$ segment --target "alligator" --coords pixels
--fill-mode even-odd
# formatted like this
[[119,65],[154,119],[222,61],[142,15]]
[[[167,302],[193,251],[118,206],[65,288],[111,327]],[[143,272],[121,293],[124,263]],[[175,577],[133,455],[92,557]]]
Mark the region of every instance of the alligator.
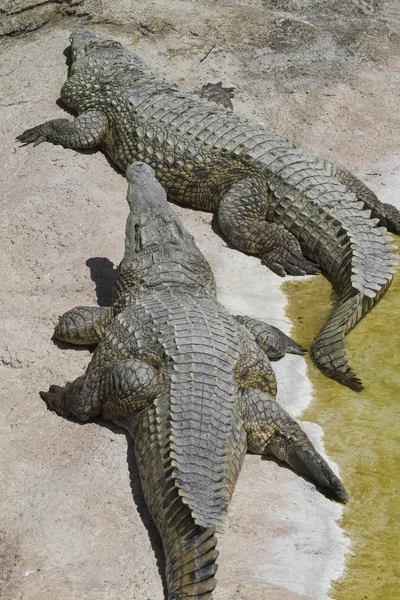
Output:
[[276,401],[277,383],[267,355],[278,358],[287,352],[302,354],[304,349],[277,329],[250,317],[232,317],[216,299],[216,286],[210,266],[169,204],[164,190],[148,164],[137,162],[127,168],[129,213],[126,226],[125,250],[113,288],[113,304],[109,307],[77,307],[61,316],[54,334],[56,339],[75,344],[97,344],[86,373],[63,387],[53,385],[40,395],[57,414],[82,422],[100,416],[127,430],[132,436],[144,497],[160,534],[166,558],[166,579],[169,600],[185,598],[204,600],[212,598],[217,567],[216,533],[221,531],[246,450],[262,455],[272,455],[329,490],[340,502],[349,500],[345,488],[299,426]]
[[20,142],[37,144],[46,141],[76,149],[101,148],[123,172],[130,163],[140,159],[153,167],[170,200],[199,209],[215,211],[222,233],[233,247],[260,257],[263,263],[280,276],[312,274],[324,270],[339,292],[339,302],[310,348],[313,360],[326,375],[357,391],[363,389],[362,383],[349,366],[345,350],[344,336],[378,301],[390,286],[395,270],[396,258],[385,228],[400,234],[400,213],[395,207],[380,202],[372,191],[348,171],[323,159],[306,157],[284,138],[233,113],[226,107],[183,91],[177,86],[160,80],[148,71],[140,58],[114,41],[99,39],[96,34],[81,27],[71,34],[71,64],[69,76],[61,91],[61,100],[79,115],[72,121],[58,118],[28,130],[17,138]]

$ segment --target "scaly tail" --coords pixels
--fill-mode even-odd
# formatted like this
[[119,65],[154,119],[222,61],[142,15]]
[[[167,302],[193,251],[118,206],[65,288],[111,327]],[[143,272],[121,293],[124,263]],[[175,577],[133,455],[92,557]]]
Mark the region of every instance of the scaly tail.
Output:
[[342,298],[330,317],[328,321],[315,338],[310,350],[311,356],[316,364],[324,374],[355,391],[360,391],[364,389],[361,381],[349,366],[346,355],[344,339],[349,330],[376,304],[388,288],[391,282],[389,282],[377,292],[376,296],[372,298],[353,289]]
[[217,570],[216,560],[219,554],[216,548],[217,541],[214,527],[204,528],[197,525],[198,533],[188,541],[181,540],[175,544],[171,550],[166,549],[167,561],[166,576],[169,594],[167,600],[180,600],[187,597],[193,600],[208,600],[212,598],[212,592],[216,585],[215,574]]

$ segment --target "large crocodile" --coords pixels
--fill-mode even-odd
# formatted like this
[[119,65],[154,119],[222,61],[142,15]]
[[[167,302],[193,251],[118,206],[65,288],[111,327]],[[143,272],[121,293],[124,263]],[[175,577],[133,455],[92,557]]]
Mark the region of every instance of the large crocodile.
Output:
[[40,396],[60,415],[83,421],[100,415],[127,429],[132,435],[145,499],[161,536],[166,558],[166,578],[170,600],[185,598],[208,600],[214,587],[217,557],[215,532],[221,530],[246,449],[259,454],[271,454],[330,490],[342,501],[347,501],[347,494],[342,484],[296,422],[275,402],[276,382],[267,355],[280,356],[286,351],[301,354],[304,350],[280,331],[254,319],[243,317],[234,318],[216,301],[215,283],[210,267],[168,202],[164,191],[148,165],[136,162],[127,169],[129,213],[126,228],[125,251],[114,286],[114,303],[112,307],[77,307],[62,316],[55,330],[55,338],[76,344],[98,344],[85,375],[64,387],[52,386]]
[[344,336],[382,296],[389,286],[395,269],[395,256],[380,224],[395,232],[400,233],[400,213],[393,206],[381,203],[366,186],[347,171],[322,159],[307,158],[276,133],[257,126],[221,106],[185,93],[178,87],[159,80],[147,72],[141,59],[115,41],[98,39],[95,33],[81,27],[71,35],[72,63],[68,81],[62,86],[61,97],[64,103],[80,115],[73,121],[62,119],[52,120],[26,131],[17,138],[22,142],[38,144],[45,141],[77,149],[101,147],[122,170],[135,160],[141,160],[151,165],[171,200],[217,213],[219,226],[229,242],[237,248],[260,256],[264,264],[281,276],[314,273],[319,270],[315,262],[325,271],[339,290],[340,300],[328,321],[312,343],[312,358],[325,374],[356,390],[362,389],[362,384],[348,365],[344,343]]

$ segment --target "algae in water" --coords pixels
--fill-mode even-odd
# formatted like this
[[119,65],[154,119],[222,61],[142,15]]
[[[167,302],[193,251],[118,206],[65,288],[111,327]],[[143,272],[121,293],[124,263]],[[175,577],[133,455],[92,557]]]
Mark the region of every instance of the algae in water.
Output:
[[[307,355],[308,373],[312,383],[314,399],[301,418],[318,423],[324,429],[326,451],[340,467],[341,477],[350,495],[350,500],[344,511],[342,526],[351,540],[351,553],[347,558],[345,575],[332,585],[331,596],[336,600],[397,600],[400,596],[400,477],[400,274],[396,275],[390,288],[380,302],[346,337],[346,346],[350,364],[365,385],[365,390],[358,394],[323,376]],[[309,348],[313,339],[328,317],[337,299],[328,281],[321,276],[315,276],[307,280],[286,282],[282,286],[288,297],[287,314],[294,324],[291,334],[298,343]]]

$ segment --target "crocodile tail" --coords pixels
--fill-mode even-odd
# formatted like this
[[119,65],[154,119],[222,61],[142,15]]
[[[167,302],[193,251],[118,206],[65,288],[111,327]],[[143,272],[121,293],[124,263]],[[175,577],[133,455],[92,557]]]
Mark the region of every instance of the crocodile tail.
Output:
[[136,458],[145,499],[161,538],[166,560],[165,574],[168,591],[168,600],[179,600],[187,597],[193,600],[207,600],[212,598],[211,594],[216,585],[215,574],[217,570],[216,562],[218,555],[216,548],[217,540],[215,533],[215,526],[211,525],[204,527],[197,524],[188,505],[185,501],[176,485],[168,449],[169,442],[168,437],[167,417],[164,413],[169,411],[168,403],[161,394],[150,409],[139,413],[131,431],[134,438]]
[[212,598],[212,592],[216,585],[215,574],[217,570],[216,560],[219,554],[216,548],[217,541],[214,527],[203,528],[197,527],[195,536],[188,541],[181,541],[175,544],[173,549],[167,555],[166,577],[168,589],[168,600],[179,600],[187,597],[193,600],[207,600]]
[[379,300],[389,287],[390,281],[372,297],[367,296],[362,292],[353,289],[343,296],[326,323],[314,340],[310,349],[311,356],[315,363],[324,374],[355,391],[360,391],[364,389],[361,381],[350,367],[346,356],[344,339],[346,335]]

